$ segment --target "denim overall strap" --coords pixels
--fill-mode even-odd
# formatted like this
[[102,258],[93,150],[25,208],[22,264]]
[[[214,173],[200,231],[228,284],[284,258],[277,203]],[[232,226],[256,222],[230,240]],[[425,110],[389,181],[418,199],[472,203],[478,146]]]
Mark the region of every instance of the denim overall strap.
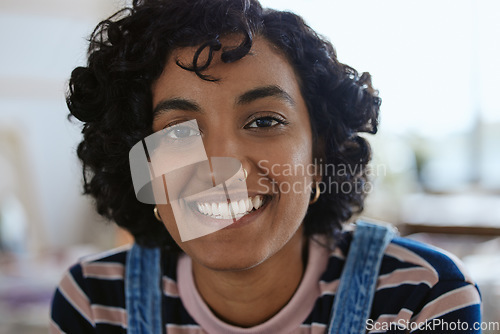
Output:
[[358,221],[340,280],[340,284],[336,294],[328,333],[333,334],[358,334],[366,332],[366,322],[370,314],[373,298],[375,293],[379,270],[385,249],[395,235],[394,228]]
[[128,253],[127,258],[125,280],[125,284],[126,306],[128,318],[128,333],[133,334],[162,334],[161,305],[161,287],[160,248],[147,248],[134,244]]

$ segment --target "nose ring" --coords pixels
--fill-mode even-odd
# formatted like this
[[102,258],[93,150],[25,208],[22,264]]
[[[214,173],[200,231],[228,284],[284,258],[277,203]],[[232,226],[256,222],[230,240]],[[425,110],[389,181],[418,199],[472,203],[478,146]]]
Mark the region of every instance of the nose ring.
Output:
[[247,170],[243,167],[242,167],[244,175],[244,176],[243,180],[242,178],[238,178],[239,181],[245,181],[247,179],[248,175],[248,174]]

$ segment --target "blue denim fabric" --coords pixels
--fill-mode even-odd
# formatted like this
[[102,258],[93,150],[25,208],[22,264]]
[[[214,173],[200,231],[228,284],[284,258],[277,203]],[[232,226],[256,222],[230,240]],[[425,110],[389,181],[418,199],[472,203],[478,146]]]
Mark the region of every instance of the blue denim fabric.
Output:
[[126,301],[126,305],[128,317],[128,333],[133,334],[162,334],[161,303],[161,281],[160,252],[160,248],[147,248],[134,245],[128,253],[126,268],[125,285]]
[[358,334],[366,332],[366,322],[370,314],[373,298],[376,288],[377,279],[382,259],[385,249],[395,235],[395,231],[393,228],[359,221],[356,225],[356,229],[349,250],[347,258],[340,280],[340,284],[336,294],[328,333],[333,334]]

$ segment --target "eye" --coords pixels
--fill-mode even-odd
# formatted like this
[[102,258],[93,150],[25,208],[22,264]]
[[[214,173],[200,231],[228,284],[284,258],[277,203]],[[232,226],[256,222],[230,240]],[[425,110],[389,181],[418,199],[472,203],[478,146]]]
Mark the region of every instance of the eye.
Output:
[[165,136],[171,139],[178,140],[188,138],[194,136],[199,136],[200,134],[199,130],[193,128],[188,126],[178,125],[174,125],[164,129],[164,132]]
[[246,125],[245,128],[268,128],[273,127],[279,124],[286,124],[284,120],[276,118],[276,117],[267,116],[265,117],[260,117],[256,119],[255,119]]

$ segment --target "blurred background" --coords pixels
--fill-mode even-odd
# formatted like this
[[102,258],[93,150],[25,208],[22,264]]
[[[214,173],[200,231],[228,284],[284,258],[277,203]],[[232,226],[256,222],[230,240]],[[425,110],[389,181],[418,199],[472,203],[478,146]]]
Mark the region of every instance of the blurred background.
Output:
[[[369,71],[383,100],[380,132],[374,137],[368,136],[374,151],[371,186],[364,217],[391,222],[399,227],[401,234],[436,245],[454,253],[463,260],[483,292],[485,321],[500,321],[500,167],[500,8],[500,2],[493,0],[416,1],[378,0],[327,1],[323,0],[261,0],[264,6],[291,10],[303,16],[312,27],[331,40],[337,50],[339,60],[361,71]],[[0,333],[46,333],[51,294],[66,268],[81,256],[117,246],[128,240],[125,235],[94,214],[91,201],[81,195],[81,172],[74,152],[80,137],[80,124],[68,121],[64,95],[71,69],[84,64],[88,37],[97,23],[121,7],[126,2],[107,0],[1,0],[0,5],[0,192]]]

